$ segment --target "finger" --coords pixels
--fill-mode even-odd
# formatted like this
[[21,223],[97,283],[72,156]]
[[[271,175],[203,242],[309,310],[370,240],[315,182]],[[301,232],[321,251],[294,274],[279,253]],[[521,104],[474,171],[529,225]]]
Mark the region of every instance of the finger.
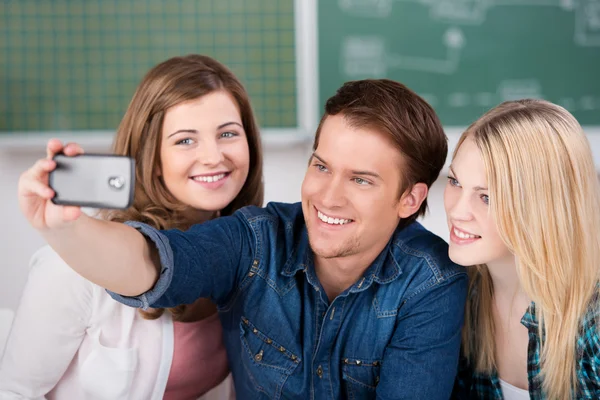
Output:
[[53,171],[56,167],[56,161],[49,159],[40,159],[27,171],[26,175],[30,178],[35,180],[39,180],[45,178],[49,172]]
[[60,140],[56,139],[50,139],[47,144],[46,151],[48,160],[49,159],[53,159],[54,155],[62,151],[63,147],[62,143]]
[[38,196],[45,199],[49,199],[53,198],[55,194],[53,190],[48,186],[40,181],[31,179],[26,181],[20,188],[20,194],[27,196]]
[[80,145],[76,143],[68,143],[64,148],[63,150],[64,154],[69,156],[73,156],[84,153],[84,151]]
[[63,208],[63,219],[66,221],[73,221],[79,218],[79,217],[82,213],[81,209],[80,207],[70,206],[66,206],[64,207]]

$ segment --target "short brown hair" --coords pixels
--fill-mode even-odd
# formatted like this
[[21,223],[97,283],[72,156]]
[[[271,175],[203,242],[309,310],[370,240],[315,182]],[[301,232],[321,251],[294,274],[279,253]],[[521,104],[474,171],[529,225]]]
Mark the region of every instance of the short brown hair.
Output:
[[[324,114],[318,126],[313,146],[313,151],[317,149],[321,129],[327,116],[341,114],[353,126],[373,129],[383,134],[391,140],[403,157],[401,176],[402,176],[399,197],[415,184],[422,182],[429,188],[437,179],[446,159],[448,150],[447,139],[440,121],[432,107],[418,95],[401,83],[387,79],[368,79],[347,82],[326,102]],[[401,226],[406,226],[425,214],[427,207],[427,199],[425,199],[417,213],[401,221]]]
[[[136,180],[134,202],[128,210],[107,212],[105,218],[115,221],[134,220],[144,222],[158,229],[187,228],[196,222],[186,219],[184,212],[189,206],[178,201],[169,191],[157,172],[161,165],[160,154],[163,120],[168,109],[183,102],[196,99],[215,91],[222,90],[227,91],[235,100],[239,108],[243,125],[247,138],[250,156],[249,174],[240,192],[226,208],[219,213],[223,216],[231,214],[240,208],[249,205],[262,206],[264,193],[262,152],[258,126],[246,91],[242,84],[230,70],[222,64],[208,56],[193,54],[185,56],[171,58],[155,66],[144,76],[135,93],[119,126],[113,145],[114,154],[134,157],[136,169]],[[148,312],[142,312],[143,316],[150,319],[158,318],[163,313],[162,308]],[[182,314],[185,306],[180,306],[170,310],[176,319]]]

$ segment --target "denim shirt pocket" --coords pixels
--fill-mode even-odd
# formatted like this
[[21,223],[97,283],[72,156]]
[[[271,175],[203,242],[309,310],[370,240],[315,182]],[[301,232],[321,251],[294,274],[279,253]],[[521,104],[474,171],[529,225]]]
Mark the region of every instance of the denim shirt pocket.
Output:
[[381,360],[369,359],[363,359],[351,357],[342,358],[342,366],[343,388],[344,398],[353,399],[374,398],[377,385],[379,382]]
[[265,393],[271,399],[279,399],[281,395],[282,389],[287,379],[293,372],[301,362],[300,358],[291,352],[279,343],[262,332],[250,321],[243,316],[240,325],[240,338],[243,350],[242,361],[250,380],[253,384],[256,390]]

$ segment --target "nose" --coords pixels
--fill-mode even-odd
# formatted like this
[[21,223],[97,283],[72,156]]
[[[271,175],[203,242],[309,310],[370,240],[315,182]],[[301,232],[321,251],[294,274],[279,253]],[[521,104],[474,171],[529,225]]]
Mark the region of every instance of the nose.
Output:
[[207,166],[214,166],[218,165],[224,161],[224,155],[222,150],[216,140],[213,139],[209,140],[203,140],[198,147],[198,160],[203,164]]
[[342,207],[346,201],[346,195],[345,190],[344,183],[340,177],[334,177],[331,179],[327,180],[321,189],[322,194],[321,198],[321,202],[323,206],[329,209],[333,209],[338,207]]
[[469,221],[473,219],[472,209],[468,195],[465,190],[458,191],[454,188],[449,188],[447,187],[444,194],[444,198],[447,216],[452,220],[463,221]]

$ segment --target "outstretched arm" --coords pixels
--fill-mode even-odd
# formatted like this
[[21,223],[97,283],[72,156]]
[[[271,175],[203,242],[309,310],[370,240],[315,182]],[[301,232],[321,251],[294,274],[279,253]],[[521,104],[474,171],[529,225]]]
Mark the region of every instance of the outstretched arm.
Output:
[[149,245],[144,236],[135,229],[125,224],[101,220],[82,215],[75,221],[64,228],[44,231],[42,233],[47,242],[65,261],[72,268],[83,277],[100,286],[127,296],[134,296],[145,292],[153,286],[158,277],[159,266],[154,248]]
[[123,224],[95,219],[84,215],[79,207],[54,205],[51,201],[54,194],[48,183],[49,173],[56,168],[56,164],[51,158],[60,151],[69,156],[80,154],[84,151],[76,144],[63,145],[57,140],[51,140],[47,147],[47,158],[40,160],[20,177],[18,195],[21,210],[32,226],[38,230],[50,245],[71,268],[87,279],[101,286],[124,295],[138,295],[150,289],[158,278],[158,268],[156,258],[146,240],[137,230]]

